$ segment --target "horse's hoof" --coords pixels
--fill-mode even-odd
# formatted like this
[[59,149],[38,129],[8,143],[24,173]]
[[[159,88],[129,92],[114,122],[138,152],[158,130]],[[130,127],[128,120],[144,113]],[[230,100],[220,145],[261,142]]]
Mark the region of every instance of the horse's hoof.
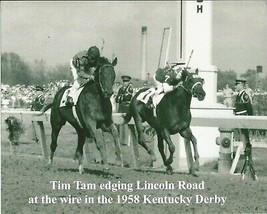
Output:
[[116,160],[114,164],[114,165],[119,167],[123,167],[123,165],[122,161]]
[[80,165],[79,168],[79,174],[83,174],[84,170],[82,165]]
[[193,164],[194,169],[197,171],[199,171],[200,166],[199,168],[199,162],[197,161],[196,160]]
[[195,174],[195,169],[192,165],[192,167],[190,167],[189,171],[189,175],[195,175],[196,173]]
[[150,156],[152,162],[155,162],[157,159],[155,153],[151,150],[149,150],[148,153]]
[[194,167],[191,167],[189,170],[189,175],[192,175],[194,177],[198,177],[198,175],[194,172],[196,171]]
[[50,162],[46,164],[45,169],[49,170],[52,166],[51,162]]
[[173,169],[172,168],[170,169],[166,169],[167,176],[168,175],[172,175],[173,173]]
[[103,168],[104,171],[109,171],[110,169],[108,165],[104,165]]
[[154,162],[157,160],[155,154],[151,154],[151,161]]

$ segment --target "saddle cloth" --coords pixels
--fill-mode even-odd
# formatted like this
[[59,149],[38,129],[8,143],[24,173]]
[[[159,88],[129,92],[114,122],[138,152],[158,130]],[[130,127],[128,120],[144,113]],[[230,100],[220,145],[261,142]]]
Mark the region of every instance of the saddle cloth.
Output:
[[165,93],[161,93],[159,94],[155,93],[156,91],[156,89],[155,88],[151,88],[139,94],[136,99],[144,103],[145,104],[147,104],[151,96],[154,107],[156,107],[160,102],[163,97],[164,97]]
[[[60,103],[60,107],[65,107],[66,105],[67,97],[69,93],[70,89],[70,88],[66,90],[63,95]],[[79,88],[75,93],[73,97],[74,106],[76,106],[79,96],[83,89],[85,87],[83,86]]]
[[146,105],[149,100],[151,96],[155,94],[155,88],[151,88],[147,90],[143,92],[142,92],[138,95],[136,99],[144,103],[144,105],[145,103]]

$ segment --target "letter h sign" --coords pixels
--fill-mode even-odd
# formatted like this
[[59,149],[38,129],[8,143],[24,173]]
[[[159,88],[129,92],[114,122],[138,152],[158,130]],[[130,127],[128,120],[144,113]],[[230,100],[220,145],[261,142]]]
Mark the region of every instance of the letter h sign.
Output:
[[[201,4],[197,4],[197,13],[203,13],[203,5]],[[197,3],[201,3],[204,1],[202,0],[197,0]]]

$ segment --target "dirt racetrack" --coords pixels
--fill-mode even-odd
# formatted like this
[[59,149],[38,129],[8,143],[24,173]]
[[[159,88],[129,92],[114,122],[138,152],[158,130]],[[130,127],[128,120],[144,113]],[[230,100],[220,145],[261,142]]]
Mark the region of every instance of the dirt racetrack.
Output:
[[[258,169],[259,182],[255,182],[248,178],[241,182],[240,176],[219,176],[218,174],[200,173],[199,177],[192,177],[186,174],[182,174],[176,173],[170,176],[161,172],[135,171],[129,168],[125,168],[111,167],[109,171],[102,170],[100,165],[93,164],[85,168],[85,174],[78,175],[77,164],[65,159],[56,159],[54,167],[49,170],[45,170],[43,160],[39,158],[27,157],[10,157],[4,154],[2,157],[2,213],[109,213],[267,213],[266,203],[267,195],[266,165],[263,173],[262,169]],[[86,183],[95,183],[96,185],[110,181],[113,183],[120,181],[126,183],[135,183],[136,181],[158,183],[166,181],[175,183],[178,181],[183,181],[191,183],[197,183],[204,181],[205,186],[204,190],[181,190],[177,189],[173,190],[134,190],[131,193],[126,190],[120,190],[116,192],[109,190],[101,190],[97,188],[94,190],[77,190],[72,181],[80,181]],[[145,205],[142,200],[144,196],[152,195],[151,197],[167,196],[172,197],[181,195],[184,197],[189,196],[193,197],[192,201],[188,206],[184,203],[172,204],[168,203],[162,204],[147,202]],[[196,204],[195,199],[196,195],[211,197],[226,197],[226,201],[224,205],[213,203],[202,203]],[[132,203],[118,204],[118,195],[137,195],[141,201],[136,204]],[[82,201],[81,204],[61,204],[60,198],[71,195],[73,197],[80,197]],[[72,188],[68,190],[57,189],[53,191],[51,181],[58,181],[71,184]],[[41,197],[46,195],[57,198],[56,204],[41,204]],[[111,204],[99,204],[96,200],[101,195],[115,199]],[[84,197],[87,195],[95,199],[94,204],[85,203]],[[29,204],[29,197],[38,196],[38,204]]]
[[[188,213],[267,213],[267,164],[266,149],[255,148],[253,152],[254,164],[259,179],[257,183],[247,176],[242,182],[240,175],[231,176],[227,175],[223,176],[216,173],[216,161],[200,167],[199,177],[193,177],[185,173],[176,173],[167,176],[164,172],[146,171],[137,171],[131,168],[122,168],[111,166],[109,170],[105,171],[100,164],[86,164],[84,174],[78,175],[77,163],[73,162],[71,157],[75,150],[76,144],[72,131],[67,128],[60,136],[58,149],[53,167],[49,170],[45,169],[45,164],[41,156],[40,145],[30,141],[31,137],[29,133],[24,136],[19,147],[19,154],[15,156],[9,156],[9,148],[4,129],[2,129],[1,174],[2,182],[1,195],[1,213],[23,213],[27,214],[34,213],[119,213]],[[174,185],[174,189],[169,186],[165,186],[166,190],[152,189],[137,189],[137,180],[142,184],[146,182],[153,184],[155,189],[157,184],[161,184],[160,189],[167,182]],[[117,192],[115,187],[113,191],[109,189],[108,182],[112,185],[123,184]],[[141,153],[142,165],[147,165],[146,154]],[[65,199],[77,200],[72,203],[63,203]],[[57,181],[54,190],[50,181]],[[186,187],[191,187],[199,187],[199,189],[182,189]],[[241,160],[238,168],[242,167],[243,163]],[[81,182],[76,188],[75,182]],[[47,135],[49,144],[49,129]],[[187,184],[188,186],[179,185],[177,184]],[[222,196],[226,199],[224,204]],[[82,184],[87,184],[87,188]]]

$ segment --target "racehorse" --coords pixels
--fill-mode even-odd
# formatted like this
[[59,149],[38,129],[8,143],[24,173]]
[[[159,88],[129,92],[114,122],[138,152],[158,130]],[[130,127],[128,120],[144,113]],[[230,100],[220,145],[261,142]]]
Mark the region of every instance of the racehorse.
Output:
[[[144,138],[144,134],[142,130],[142,122],[146,121],[150,126],[154,128],[157,134],[158,144],[158,148],[164,164],[167,168],[166,170],[167,174],[172,174],[173,168],[172,170],[171,164],[173,161],[173,156],[175,149],[175,147],[171,140],[170,136],[178,133],[184,138],[192,142],[194,150],[194,157],[195,161],[190,168],[189,173],[195,175],[195,169],[198,170],[199,164],[199,156],[197,146],[197,141],[190,128],[191,116],[190,108],[192,97],[197,97],[201,102],[205,97],[206,93],[203,89],[204,80],[197,75],[197,73],[191,73],[185,69],[182,72],[182,84],[178,87],[164,96],[156,108],[156,116],[154,116],[152,107],[151,109],[145,104],[136,98],[140,95],[139,94],[149,89],[148,88],[139,90],[132,99],[129,108],[129,113],[124,116],[125,123],[129,122],[132,116],[134,119],[138,136],[138,143],[145,148],[151,157],[151,161],[155,161],[156,157],[152,149],[147,146]],[[168,144],[170,155],[168,159],[165,156],[163,140]]]
[[48,165],[49,168],[52,164],[54,155],[57,145],[57,139],[62,126],[65,125],[66,121],[70,123],[75,129],[78,135],[78,143],[75,155],[75,159],[78,159],[80,175],[83,171],[82,158],[83,160],[83,148],[86,138],[86,137],[91,138],[94,140],[101,155],[102,162],[106,168],[108,164],[106,152],[106,147],[98,142],[95,129],[100,128],[104,131],[112,134],[115,144],[117,164],[122,165],[122,159],[118,134],[118,132],[112,120],[112,108],[110,98],[113,92],[113,84],[116,76],[114,67],[117,63],[117,58],[115,58],[111,64],[105,57],[100,57],[98,66],[95,71],[94,81],[90,81],[86,83],[78,99],[76,106],[75,106],[78,118],[80,122],[78,122],[73,113],[72,108],[68,107],[60,107],[61,99],[64,93],[70,86],[67,86],[60,89],[56,94],[53,103],[46,106],[41,112],[43,113],[51,107],[51,114],[50,121],[52,129],[51,138],[52,139],[50,147],[51,151],[50,159]]

